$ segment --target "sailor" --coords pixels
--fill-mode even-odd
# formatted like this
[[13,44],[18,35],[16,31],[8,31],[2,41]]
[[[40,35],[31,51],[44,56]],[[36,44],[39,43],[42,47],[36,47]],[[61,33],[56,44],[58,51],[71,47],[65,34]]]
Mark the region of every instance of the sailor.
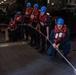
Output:
[[8,29],[9,37],[10,41],[15,41],[15,28],[16,24],[14,20],[13,19],[12,17],[9,23]]
[[24,39],[24,30],[22,25],[21,25],[23,22],[23,16],[21,12],[19,10],[16,14],[16,15],[14,19],[17,25],[16,33],[17,37],[17,40],[21,40]]
[[[39,16],[40,12],[38,8],[40,6],[38,4],[34,4],[32,14],[31,12],[30,20],[30,24],[28,25],[32,25],[35,29],[36,28],[39,21]],[[35,46],[39,48],[40,40],[40,36],[38,32],[31,28],[30,32],[31,34],[31,42],[30,40],[31,46]]]
[[47,37],[45,38],[45,37],[41,35],[41,49],[39,51],[40,53],[45,51],[45,43],[47,44],[47,48],[48,50],[48,45],[49,45],[48,41],[46,39],[49,39],[49,32],[50,22],[50,20],[51,22],[50,17],[47,13],[47,8],[44,6],[42,6],[40,10],[39,22],[40,26],[40,31]]
[[[57,20],[56,24],[53,30],[50,32],[50,41],[51,41],[52,45],[51,44],[49,48],[47,54],[51,56],[56,56],[57,53],[56,49],[63,50],[63,54],[66,57],[69,54],[70,51],[70,43],[69,43],[69,38],[70,38],[70,31],[69,31],[69,28],[64,24],[64,20],[62,18],[58,18],[58,20]],[[53,46],[52,46],[53,45]]]
[[25,34],[26,38],[23,40],[28,41],[29,31],[30,30],[29,26],[26,25],[28,25],[30,21],[29,22],[30,18],[33,8],[31,7],[31,3],[29,1],[26,5],[26,9],[24,15],[24,21],[25,27],[24,25]]

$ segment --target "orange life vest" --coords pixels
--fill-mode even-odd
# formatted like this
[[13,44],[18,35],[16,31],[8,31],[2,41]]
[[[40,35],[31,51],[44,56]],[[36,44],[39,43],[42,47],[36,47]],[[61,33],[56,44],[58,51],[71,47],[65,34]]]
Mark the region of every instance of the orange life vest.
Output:
[[17,24],[13,21],[12,20],[9,24],[9,28],[12,29],[14,29],[16,25]]
[[25,18],[30,18],[30,16],[32,12],[33,8],[26,8],[25,14]]
[[39,12],[40,14],[39,9],[35,10],[33,10],[31,16],[30,17],[30,21],[33,22],[37,23],[39,19]]
[[57,26],[55,26],[54,33],[54,42],[57,43],[61,41],[65,38],[67,30],[67,28],[65,24],[62,29],[59,30]]
[[46,14],[45,13],[42,17],[41,15],[39,16],[40,24],[43,26],[45,26],[47,21],[47,18],[50,17]]
[[22,22],[22,15],[17,15],[19,16],[15,17],[15,21],[18,22]]

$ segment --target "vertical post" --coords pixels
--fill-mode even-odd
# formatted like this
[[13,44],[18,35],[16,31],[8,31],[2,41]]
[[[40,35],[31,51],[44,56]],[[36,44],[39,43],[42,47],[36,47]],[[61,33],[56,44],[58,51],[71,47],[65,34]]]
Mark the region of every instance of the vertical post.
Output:
[[47,4],[51,3],[50,2],[50,0],[47,0]]
[[71,3],[72,1],[73,0],[68,0],[68,3]]
[[70,0],[68,0],[68,3],[70,3]]
[[8,30],[9,29],[5,28],[5,41],[9,41]]

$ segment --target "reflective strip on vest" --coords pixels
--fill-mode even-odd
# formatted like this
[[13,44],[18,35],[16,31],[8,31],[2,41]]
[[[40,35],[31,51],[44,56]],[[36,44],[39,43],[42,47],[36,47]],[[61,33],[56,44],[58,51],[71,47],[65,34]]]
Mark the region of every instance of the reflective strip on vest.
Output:
[[31,15],[31,19],[34,19],[34,15]]
[[64,37],[63,36],[63,33],[59,32],[61,33],[56,33],[55,35],[55,39],[60,38]]
[[40,21],[40,23],[43,27],[44,26],[46,25],[44,23]]

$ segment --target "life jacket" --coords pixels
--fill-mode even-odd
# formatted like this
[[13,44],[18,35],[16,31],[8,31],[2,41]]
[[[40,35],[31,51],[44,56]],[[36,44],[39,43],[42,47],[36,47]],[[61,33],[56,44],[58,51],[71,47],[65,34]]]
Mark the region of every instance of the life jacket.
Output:
[[39,19],[39,14],[40,12],[38,8],[37,10],[33,10],[31,16],[30,17],[30,21],[33,22],[37,23]]
[[41,14],[39,17],[41,27],[42,26],[46,26],[47,19],[51,17],[49,16],[45,13],[42,17]]
[[9,24],[9,29],[14,29],[16,25],[17,24],[13,21],[12,20]]
[[64,25],[62,29],[59,30],[57,26],[55,26],[54,33],[54,41],[56,44],[64,39],[66,35],[67,29],[66,25]]
[[25,14],[25,18],[30,18],[30,16],[32,12],[33,8],[26,8]]
[[22,15],[19,15],[15,17],[15,21],[18,22],[22,22]]

